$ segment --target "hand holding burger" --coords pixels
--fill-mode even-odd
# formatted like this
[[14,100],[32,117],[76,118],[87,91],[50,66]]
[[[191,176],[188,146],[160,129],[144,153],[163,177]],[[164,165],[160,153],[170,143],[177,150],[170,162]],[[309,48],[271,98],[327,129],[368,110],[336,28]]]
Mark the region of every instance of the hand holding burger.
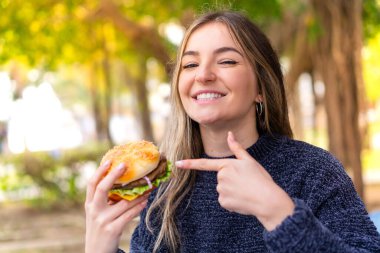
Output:
[[[122,233],[128,223],[135,217],[146,207],[148,195],[147,193],[169,178],[170,174],[170,163],[159,153],[157,148],[154,144],[144,141],[139,141],[115,147],[105,154],[98,169],[89,181],[87,188],[85,207],[86,213],[86,235],[85,252],[116,252],[119,244]],[[112,205],[109,204],[111,198]],[[127,201],[118,201],[124,199]]]

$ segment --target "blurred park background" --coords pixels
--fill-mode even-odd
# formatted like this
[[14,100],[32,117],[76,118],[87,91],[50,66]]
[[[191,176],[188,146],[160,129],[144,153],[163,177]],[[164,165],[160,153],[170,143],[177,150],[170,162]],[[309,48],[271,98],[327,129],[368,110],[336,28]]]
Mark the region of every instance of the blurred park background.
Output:
[[[147,139],[159,144],[169,112],[170,75],[176,52],[185,28],[197,14],[219,6],[244,12],[264,30],[281,58],[289,100],[291,122],[296,138],[329,150],[342,161],[371,214],[380,210],[380,0],[375,0],[221,0],[215,1],[191,0],[96,0],[34,0],[30,1],[12,0],[0,0],[0,252],[83,252],[84,220],[83,204],[86,182],[96,168],[104,152],[113,145],[139,139]],[[128,247],[128,231],[123,238],[123,246]],[[126,230],[132,231],[134,223]]]

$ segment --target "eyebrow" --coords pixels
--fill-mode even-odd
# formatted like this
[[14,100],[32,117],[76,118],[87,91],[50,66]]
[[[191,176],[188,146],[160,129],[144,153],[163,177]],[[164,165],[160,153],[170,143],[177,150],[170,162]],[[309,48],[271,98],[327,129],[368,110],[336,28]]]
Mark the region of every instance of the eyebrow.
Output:
[[[214,52],[214,54],[218,54],[226,52],[231,51],[238,53],[239,55],[243,56],[241,52],[240,52],[236,49],[232,47],[223,47],[216,49]],[[183,54],[183,56],[189,55],[196,56],[200,54],[198,53],[200,52],[196,51],[188,50],[190,51],[185,51]]]

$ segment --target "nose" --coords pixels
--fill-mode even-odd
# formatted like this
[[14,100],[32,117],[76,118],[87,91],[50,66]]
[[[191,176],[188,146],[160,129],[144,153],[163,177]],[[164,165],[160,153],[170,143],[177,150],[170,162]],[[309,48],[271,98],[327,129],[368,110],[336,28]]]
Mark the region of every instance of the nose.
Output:
[[200,66],[199,65],[198,70],[195,74],[195,81],[202,83],[208,83],[214,81],[216,78],[216,76],[213,70],[210,66]]

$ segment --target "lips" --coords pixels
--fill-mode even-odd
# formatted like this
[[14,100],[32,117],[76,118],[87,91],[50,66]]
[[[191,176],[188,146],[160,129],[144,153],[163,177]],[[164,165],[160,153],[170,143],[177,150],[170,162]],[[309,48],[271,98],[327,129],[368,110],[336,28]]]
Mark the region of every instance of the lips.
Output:
[[200,101],[212,100],[220,98],[226,95],[224,94],[219,92],[211,91],[200,91],[202,92],[197,92],[192,98],[197,100]]

